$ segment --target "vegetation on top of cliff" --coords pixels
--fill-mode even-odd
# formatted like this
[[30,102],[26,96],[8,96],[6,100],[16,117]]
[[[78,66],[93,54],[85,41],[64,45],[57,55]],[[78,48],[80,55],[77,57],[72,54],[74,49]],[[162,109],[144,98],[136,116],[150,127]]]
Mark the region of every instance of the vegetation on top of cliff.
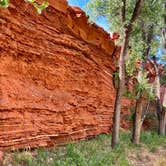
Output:
[[8,7],[9,5],[9,1],[11,0],[0,0],[0,7]]
[[[43,10],[49,6],[49,3],[46,1],[44,1],[40,4],[37,3],[36,0],[24,0],[27,2],[33,5],[37,11],[39,15],[40,14],[41,14]],[[0,0],[0,7],[8,7],[10,2],[10,0]]]

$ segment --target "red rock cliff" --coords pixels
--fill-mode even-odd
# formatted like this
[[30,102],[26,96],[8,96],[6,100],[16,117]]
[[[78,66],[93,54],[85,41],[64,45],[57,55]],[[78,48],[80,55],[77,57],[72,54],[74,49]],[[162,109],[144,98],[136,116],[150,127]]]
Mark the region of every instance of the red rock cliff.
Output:
[[112,124],[113,108],[115,96],[115,91],[113,86],[112,75],[115,68],[113,60],[115,54],[115,46],[108,33],[95,25],[88,25],[86,15],[82,12],[78,13],[76,8],[70,8],[65,0],[49,0],[50,6],[39,16],[33,7],[22,0],[11,0],[11,6],[7,9],[0,9],[0,104],[0,149],[13,149],[26,147],[49,146],[56,144],[62,144],[66,142],[93,136],[102,133],[106,133],[110,132]]

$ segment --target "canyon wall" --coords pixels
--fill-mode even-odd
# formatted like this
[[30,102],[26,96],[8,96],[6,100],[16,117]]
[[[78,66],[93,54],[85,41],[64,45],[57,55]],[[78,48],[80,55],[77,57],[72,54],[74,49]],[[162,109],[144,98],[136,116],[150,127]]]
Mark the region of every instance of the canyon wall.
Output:
[[[92,137],[98,134],[110,132],[112,127],[112,120],[115,96],[115,90],[113,84],[113,73],[115,69],[116,58],[118,54],[115,44],[107,32],[93,24],[88,24],[86,15],[79,8],[73,7],[69,7],[65,0],[48,0],[50,5],[40,16],[31,5],[26,3],[22,0],[11,0],[11,4],[7,9],[1,8],[0,11],[0,150],[15,149],[19,148],[43,146],[50,146],[63,144],[67,142]],[[128,101],[124,100],[122,116],[128,112]],[[126,125],[124,118],[122,122],[122,128]]]

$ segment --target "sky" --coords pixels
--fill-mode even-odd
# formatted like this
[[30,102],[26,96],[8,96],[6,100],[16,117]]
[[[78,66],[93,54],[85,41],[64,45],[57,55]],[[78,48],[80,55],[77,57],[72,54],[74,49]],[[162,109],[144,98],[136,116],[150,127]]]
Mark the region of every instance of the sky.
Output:
[[[82,9],[84,10],[86,5],[86,3],[90,0],[68,0],[68,3],[71,5],[78,6]],[[96,24],[97,24],[102,27],[107,31],[110,32],[108,23],[104,17],[99,18],[101,19],[96,20]]]
[[82,8],[83,10],[83,8],[89,0],[68,0],[69,4],[72,5],[78,6]]

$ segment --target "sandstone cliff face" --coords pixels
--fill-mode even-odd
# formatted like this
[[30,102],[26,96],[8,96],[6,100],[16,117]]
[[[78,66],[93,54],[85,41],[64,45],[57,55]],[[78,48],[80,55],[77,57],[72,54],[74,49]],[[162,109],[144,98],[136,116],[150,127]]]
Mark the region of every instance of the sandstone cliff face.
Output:
[[[21,0],[12,0],[9,9],[0,9],[0,149],[14,149],[27,147],[46,146],[51,146],[55,144],[63,144],[67,142],[94,136],[101,133],[107,133],[111,131],[115,91],[113,85],[113,73],[115,66],[113,59],[116,54],[114,42],[109,38],[107,33],[95,25],[87,25],[87,19],[84,13],[78,16],[75,9],[68,6],[66,0],[49,0],[50,6],[39,16],[33,7]],[[124,107],[127,107],[128,103],[124,102]],[[124,128],[125,122],[121,122]],[[124,109],[123,114],[128,110]]]

